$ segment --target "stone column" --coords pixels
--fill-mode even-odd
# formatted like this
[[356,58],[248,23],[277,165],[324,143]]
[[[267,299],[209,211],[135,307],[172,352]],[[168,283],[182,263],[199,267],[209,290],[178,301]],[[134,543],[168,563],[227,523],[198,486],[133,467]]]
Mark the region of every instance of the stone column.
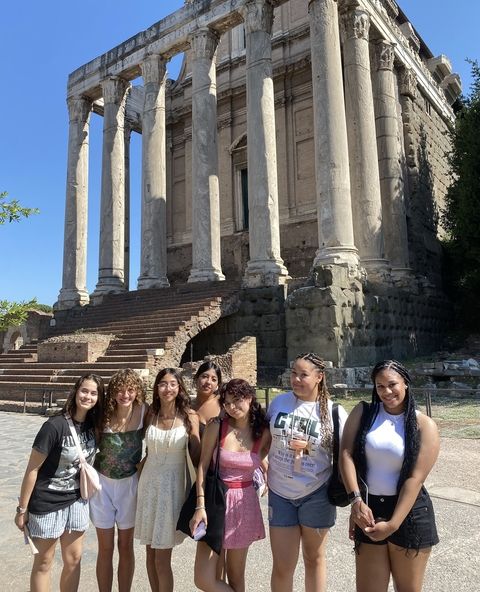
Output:
[[354,271],[358,266],[358,254],[354,242],[346,121],[342,76],[337,4],[336,0],[310,0],[309,5],[313,98],[317,207],[319,247],[314,262],[314,267],[332,264],[346,265]]
[[94,302],[99,302],[105,294],[125,291],[124,276],[124,234],[125,196],[125,170],[124,119],[126,98],[129,85],[123,78],[113,77],[102,81],[104,104],[103,148],[102,159],[100,234],[99,265],[99,279],[92,297]]
[[392,267],[392,274],[396,280],[409,275],[408,240],[405,206],[404,183],[401,162],[401,150],[399,129],[398,124],[397,101],[394,67],[394,47],[391,43],[381,39],[375,46],[376,70],[374,78],[375,96],[375,109],[380,182],[383,210],[383,224],[385,232],[385,242],[386,254]]
[[385,258],[382,219],[382,209],[379,174],[373,96],[370,67],[369,38],[370,19],[368,13],[355,7],[358,3],[354,0],[346,2],[347,8],[342,14],[341,21],[343,37],[343,50],[345,81],[345,98],[349,152],[349,157],[355,242],[359,250],[361,262],[373,280],[375,276],[382,278],[388,270],[388,263]]
[[145,94],[142,124],[142,213],[141,236],[141,256],[140,275],[138,279],[138,289],[168,287],[167,267],[166,178],[166,138],[165,105],[166,62],[160,55],[149,55],[141,65]]
[[215,60],[216,50],[219,38],[214,31],[205,28],[197,31],[190,37],[192,68],[192,268],[187,282],[216,281],[225,279],[221,269],[220,226],[220,216],[218,170],[217,131],[216,67]]
[[67,100],[69,115],[69,133],[64,234],[63,275],[62,285],[56,305],[56,309],[68,309],[76,305],[84,305],[90,302],[86,284],[87,240],[88,190],[88,149],[89,123],[92,104],[90,100],[83,97],[72,97]]
[[125,288],[128,292],[130,283],[130,144],[132,128],[126,124],[124,131],[125,153],[125,205],[124,228],[124,280]]
[[272,73],[271,44],[271,33],[273,21],[273,6],[269,0],[253,0],[246,3],[241,10],[245,21],[246,39],[247,137],[248,194],[249,206],[249,246],[250,256],[245,273],[244,280],[246,285],[252,287],[284,284],[289,277],[280,254],[280,240],[275,126],[274,91]]

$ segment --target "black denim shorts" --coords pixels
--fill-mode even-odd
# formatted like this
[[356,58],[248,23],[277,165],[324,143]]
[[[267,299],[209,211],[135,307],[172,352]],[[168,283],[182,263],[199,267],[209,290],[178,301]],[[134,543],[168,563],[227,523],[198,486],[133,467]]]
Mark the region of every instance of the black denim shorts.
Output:
[[[433,546],[439,542],[432,502],[426,489],[422,487],[412,508],[400,526],[398,530],[384,540],[377,542],[373,541],[359,528],[355,527],[355,537],[356,549],[360,543],[366,543],[376,545],[384,545],[389,542],[403,548],[416,550]],[[393,513],[399,496],[381,496],[369,495],[368,504],[376,521],[389,520]]]

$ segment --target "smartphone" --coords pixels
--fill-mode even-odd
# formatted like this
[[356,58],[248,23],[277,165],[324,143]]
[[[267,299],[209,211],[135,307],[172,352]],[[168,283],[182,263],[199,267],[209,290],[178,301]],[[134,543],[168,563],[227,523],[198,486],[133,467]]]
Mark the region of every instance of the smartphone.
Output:
[[193,533],[193,538],[196,542],[197,541],[204,537],[206,533],[206,526],[204,521],[202,520],[197,526],[194,532]]

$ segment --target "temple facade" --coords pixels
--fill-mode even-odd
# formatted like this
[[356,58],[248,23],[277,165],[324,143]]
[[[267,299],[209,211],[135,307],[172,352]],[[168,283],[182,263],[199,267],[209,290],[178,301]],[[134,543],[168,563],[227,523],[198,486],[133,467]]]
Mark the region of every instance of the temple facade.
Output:
[[[336,363],[367,361],[385,351],[402,355],[434,346],[448,307],[442,299],[438,215],[449,181],[445,154],[449,148],[448,131],[453,121],[452,107],[462,88],[445,55],[434,56],[395,0],[186,0],[184,7],[70,74],[68,85],[69,133],[63,278],[56,308],[62,310],[100,301],[105,294],[134,288],[135,278],[128,278],[129,146],[131,133],[142,134],[141,263],[136,289],[161,288],[180,282],[239,280],[245,289],[281,290],[285,297],[283,319],[284,351],[318,349]],[[92,111],[103,116],[103,140],[98,283],[90,296],[86,287],[89,122]],[[166,79],[167,61],[184,51],[184,61],[177,81]]]

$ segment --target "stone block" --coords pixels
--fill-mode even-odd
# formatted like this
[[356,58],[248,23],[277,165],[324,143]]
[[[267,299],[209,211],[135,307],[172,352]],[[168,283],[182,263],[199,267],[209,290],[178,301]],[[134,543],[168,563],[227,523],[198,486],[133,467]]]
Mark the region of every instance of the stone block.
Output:
[[54,337],[42,342],[38,346],[38,362],[63,362],[67,363],[72,362],[94,362],[105,353],[114,335],[105,335],[93,333],[83,333]]

